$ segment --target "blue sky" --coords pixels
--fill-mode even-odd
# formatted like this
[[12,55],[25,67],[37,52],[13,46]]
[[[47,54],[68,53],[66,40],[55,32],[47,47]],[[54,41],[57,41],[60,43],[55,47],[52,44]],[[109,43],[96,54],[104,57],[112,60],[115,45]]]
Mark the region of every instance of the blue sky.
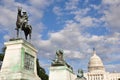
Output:
[[[17,7],[20,6],[22,7],[22,11],[26,11],[28,13],[29,17],[29,24],[31,24],[33,28],[32,38],[31,42],[38,50],[38,56],[40,63],[41,66],[44,67],[48,74],[51,61],[51,60],[55,58],[55,54],[56,50],[61,49],[63,49],[65,57],[65,60],[73,67],[75,72],[76,72],[78,68],[82,68],[85,71],[87,71],[87,68],[90,57],[92,54],[92,49],[95,48],[97,53],[101,58],[102,59],[105,66],[106,70],[112,72],[112,71],[116,71],[120,72],[120,68],[119,70],[120,64],[120,51],[119,53],[120,45],[120,14],[120,0],[68,0],[0,0],[0,11],[1,9],[0,18],[0,47],[1,49],[4,45],[3,43],[7,41],[11,38],[16,38],[16,31],[14,30],[16,26],[15,25],[17,13]],[[20,37],[24,38],[24,36],[22,32]]]

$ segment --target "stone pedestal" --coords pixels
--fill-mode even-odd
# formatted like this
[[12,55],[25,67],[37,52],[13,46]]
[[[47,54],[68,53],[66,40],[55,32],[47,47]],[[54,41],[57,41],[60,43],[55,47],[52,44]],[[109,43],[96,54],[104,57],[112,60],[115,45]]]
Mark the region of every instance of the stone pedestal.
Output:
[[36,57],[37,51],[34,47],[33,45],[26,41],[22,39],[16,39],[18,40],[13,40],[5,43],[6,48],[5,55],[2,66],[0,74],[0,80],[42,80],[37,76],[36,65]]
[[71,69],[66,66],[52,66],[50,67],[49,80],[75,80],[76,76]]

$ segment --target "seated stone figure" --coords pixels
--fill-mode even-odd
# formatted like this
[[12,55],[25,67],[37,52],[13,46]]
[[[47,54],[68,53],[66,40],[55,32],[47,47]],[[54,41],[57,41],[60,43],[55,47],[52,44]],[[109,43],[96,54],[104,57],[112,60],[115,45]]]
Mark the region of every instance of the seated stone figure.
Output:
[[52,61],[51,67],[52,66],[66,66],[73,71],[73,68],[68,64],[67,63],[64,59],[64,54],[63,50],[57,50],[56,53],[56,59]]
[[63,63],[64,62],[63,55],[63,51],[62,50],[58,50],[56,53],[56,61],[60,63]]
[[86,80],[85,76],[84,78],[83,70],[81,69],[79,69],[78,72],[77,78],[74,80]]
[[57,59],[53,60],[52,64],[53,66],[56,65],[56,66],[59,65],[64,65],[65,62],[63,56],[63,51],[62,50],[58,50],[57,52],[56,50],[56,58]]

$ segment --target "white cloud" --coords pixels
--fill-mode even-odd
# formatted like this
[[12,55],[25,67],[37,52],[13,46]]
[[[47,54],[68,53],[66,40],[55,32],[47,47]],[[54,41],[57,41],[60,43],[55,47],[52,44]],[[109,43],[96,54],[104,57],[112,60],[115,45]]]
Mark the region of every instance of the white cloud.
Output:
[[100,5],[95,5],[91,4],[90,7],[96,10],[99,10],[100,9]]
[[77,9],[77,8],[79,1],[80,0],[68,0],[70,1],[66,2],[66,6],[65,9],[68,10],[72,10]]
[[88,17],[81,18],[80,21],[81,26],[86,26],[87,27],[95,25],[94,24],[94,18],[92,18],[88,16]]
[[117,67],[120,67],[120,64],[114,64],[116,65],[110,64],[109,65],[105,65],[106,69],[106,71],[115,72],[120,72],[120,69]]
[[56,6],[53,8],[53,12],[58,16],[62,15],[62,11],[61,13],[62,9],[59,7]]
[[[1,25],[6,27],[7,25],[7,27],[9,26],[13,27],[11,26],[15,23],[16,15],[16,14],[14,10],[11,10],[5,7],[1,6],[0,7],[1,12],[0,16],[1,20],[0,18],[0,23]],[[13,23],[13,21],[14,21],[14,22]]]
[[85,57],[83,54],[78,51],[76,51],[64,50],[65,56],[65,58],[74,59],[80,59]]
[[112,5],[113,4],[120,3],[120,1],[118,0],[102,0],[103,5],[104,4],[107,4]]
[[29,0],[28,2],[33,6],[37,8],[43,9],[50,5],[53,1],[54,0]]
[[103,5],[106,6],[107,4],[110,5],[106,7],[108,8],[104,10],[105,19],[108,24],[108,28],[110,28],[112,32],[117,32],[115,31],[119,32],[120,30],[120,25],[119,27],[120,23],[120,14],[119,16],[120,12],[120,9],[119,11],[120,7],[120,0],[103,0]]
[[[54,53],[55,50],[60,48],[61,49],[66,50],[65,52],[71,53],[71,55],[73,50],[73,55],[74,57],[74,53],[79,52],[79,54],[83,53],[81,54],[85,55],[90,53],[92,48],[95,47],[98,49],[101,49],[97,51],[99,51],[104,48],[105,49],[107,50],[104,52],[103,50],[104,53],[109,53],[110,51],[110,53],[114,52],[112,50],[116,48],[110,47],[106,47],[108,44],[109,46],[109,44],[114,46],[119,44],[119,37],[119,33],[113,34],[115,35],[107,36],[102,36],[92,35],[86,36],[86,33],[85,35],[81,34],[81,30],[80,32],[81,29],[78,28],[81,26],[76,23],[72,22],[73,23],[67,23],[66,27],[62,30],[58,32],[52,33],[48,33],[50,34],[49,39],[48,38],[49,43],[45,42],[45,43],[50,45],[48,47],[46,46],[47,49],[50,48],[52,53]],[[41,42],[39,46],[42,46],[43,45]],[[53,48],[56,48],[54,49],[51,49],[51,48],[50,46],[52,46],[52,48]],[[99,52],[103,55],[105,55],[101,53],[103,52]],[[109,52],[106,52],[108,51],[109,49]],[[117,42],[118,44],[116,44]],[[54,50],[54,51],[52,51],[53,50]]]
[[89,10],[90,12],[90,8],[86,7],[88,8],[81,9],[75,10],[77,11],[72,11],[71,14],[82,16],[85,16],[88,12]]

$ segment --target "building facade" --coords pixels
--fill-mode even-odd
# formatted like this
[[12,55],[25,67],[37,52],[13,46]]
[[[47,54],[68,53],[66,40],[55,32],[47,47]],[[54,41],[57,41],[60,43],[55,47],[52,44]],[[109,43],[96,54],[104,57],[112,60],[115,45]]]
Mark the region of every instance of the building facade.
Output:
[[97,55],[95,50],[93,50],[93,55],[92,55],[88,64],[88,72],[83,74],[85,75],[85,76],[87,80],[120,80],[120,73],[113,73],[107,72],[106,73],[105,68],[102,61],[98,55]]

